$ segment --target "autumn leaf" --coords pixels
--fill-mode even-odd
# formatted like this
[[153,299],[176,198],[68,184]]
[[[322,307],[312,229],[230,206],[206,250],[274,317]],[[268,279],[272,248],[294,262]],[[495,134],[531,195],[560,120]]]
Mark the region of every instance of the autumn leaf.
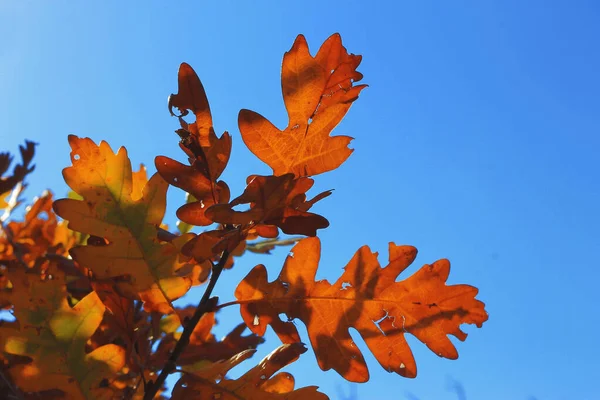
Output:
[[86,353],[86,343],[99,326],[103,318],[105,308],[95,291],[89,294],[71,308],[68,303],[64,275],[57,271],[43,279],[38,274],[26,273],[22,267],[8,273],[12,284],[12,302],[14,306],[14,315],[17,319],[19,329],[0,327],[0,348],[7,353],[32,358],[30,363],[13,365],[8,371],[15,384],[23,391],[38,392],[54,389],[62,390],[69,399],[113,399],[114,392],[101,382],[112,379],[125,364],[125,350],[121,347],[111,343],[97,348],[91,352]]
[[13,158],[9,153],[0,153],[0,195],[4,195],[6,192],[10,192],[18,183],[23,181],[27,175],[34,171],[35,166],[31,164],[35,151],[35,147],[36,143],[26,140],[25,142],[25,146],[19,146],[20,153],[22,161],[13,168],[12,176],[3,176],[9,168]]
[[[57,214],[69,221],[68,228],[108,240],[108,244],[80,246],[73,248],[70,253],[77,262],[93,271],[99,280],[128,275],[134,291],[138,291],[147,309],[167,313],[172,311],[171,301],[184,295],[192,285],[192,278],[179,276],[175,272],[186,265],[185,260],[180,256],[179,249],[190,237],[182,236],[171,242],[158,241],[157,232],[165,213],[167,184],[158,174],[153,175],[141,191],[136,189],[136,183],[126,149],[122,148],[115,154],[104,140],[98,147],[90,138],[81,139],[71,135],[68,140],[72,148],[71,157],[73,165],[62,171],[66,182],[84,200],[66,199],[57,200],[53,206]],[[133,197],[137,191],[142,198]]]
[[294,383],[293,376],[288,373],[274,374],[279,370],[296,360],[306,349],[302,343],[283,344],[266,357],[256,366],[237,379],[233,380],[225,377],[227,372],[254,354],[255,350],[247,350],[238,354],[226,361],[215,363],[205,362],[201,363],[195,368],[183,368],[187,372],[178,382],[173,391],[173,400],[193,398],[199,400],[296,400],[324,400],[329,399],[326,395],[317,391],[317,387],[311,386],[294,390]]
[[66,256],[68,249],[74,245],[76,238],[74,232],[68,230],[64,224],[58,221],[52,209],[53,198],[51,193],[46,191],[29,206],[22,221],[11,220],[4,227],[4,234],[0,235],[0,264],[21,264],[30,268],[39,267],[46,262],[48,257],[53,255]]
[[[458,357],[457,350],[446,335],[450,334],[464,341],[467,335],[458,328],[464,323],[475,324],[479,327],[488,319],[483,303],[475,299],[478,289],[468,285],[445,285],[451,265],[444,259],[423,267],[413,275],[402,281],[396,282],[396,277],[414,261],[417,251],[414,247],[389,244],[389,264],[382,269],[377,260],[377,253],[372,253],[367,246],[362,247],[345,267],[342,275],[333,285],[325,280],[314,282],[320,256],[320,241],[316,238],[308,238],[299,242],[291,251],[277,280],[268,283],[265,266],[257,265],[238,286],[235,293],[245,323],[255,334],[264,335],[267,325],[271,325],[284,344],[300,341],[297,329],[291,320],[297,318],[306,324],[311,343],[321,369],[325,370],[334,369],[350,382],[366,382],[370,377],[362,354],[350,336],[349,329],[356,328],[383,368],[406,377],[416,377],[416,364],[405,338],[406,333],[414,335],[438,356],[453,359]],[[290,321],[282,321],[278,316],[284,312]]]
[[[264,339],[252,333],[248,335],[241,335],[247,328],[244,323],[239,324],[225,336],[219,340],[213,335],[212,331],[217,322],[214,311],[204,314],[192,332],[189,343],[186,348],[185,352],[179,357],[178,364],[183,366],[193,364],[199,361],[205,360],[214,362],[228,359],[242,351],[249,349],[254,349],[260,344],[264,342]],[[181,320],[186,321],[190,319],[195,311],[195,307],[189,307],[177,311],[181,318],[177,319],[171,315],[165,316],[161,321],[161,328],[170,335],[162,341],[160,351],[168,354],[172,351],[181,334],[177,329],[181,327],[178,321]]]
[[0,210],[2,210],[7,207],[9,206],[9,205],[8,201],[11,194],[11,191],[8,191],[4,193],[0,193]]
[[155,162],[157,170],[168,183],[181,189],[192,195],[195,200],[187,203],[178,209],[177,215],[180,220],[188,224],[203,226],[213,223],[203,215],[205,211],[210,205],[229,201],[229,189],[226,183],[218,180],[226,166],[231,152],[231,137],[226,131],[219,139],[215,134],[209,105],[203,85],[193,69],[187,63],[182,63],[179,70],[178,77],[179,92],[169,97],[169,108],[173,116],[173,107],[179,108],[182,117],[187,115],[189,110],[193,112],[196,117],[195,122],[189,124],[179,117],[181,128],[177,132],[182,138],[180,146],[189,157],[191,165],[186,165],[167,157],[161,156],[156,157]]
[[241,110],[238,118],[239,128],[245,144],[256,156],[272,168],[275,176],[293,172],[296,176],[311,176],[332,170],[338,167],[349,157],[353,150],[347,147],[352,138],[345,136],[329,137],[330,133],[340,122],[365,85],[353,85],[363,77],[356,69],[361,61],[361,56],[348,53],[342,45],[340,34],[334,34],[325,41],[315,57],[311,57],[305,37],[301,34],[297,37],[291,49],[284,55],[281,76],[283,96],[289,119],[288,126],[282,131],[261,115],[249,110]]
[[[329,226],[329,222],[322,216],[307,212],[315,202],[329,195],[332,191],[326,191],[307,201],[305,193],[311,188],[314,182],[311,178],[305,177],[295,178],[293,174],[287,174],[280,176],[250,176],[247,180],[248,184],[242,195],[227,204],[212,205],[206,212],[206,216],[217,223],[239,225],[251,224],[273,225],[281,229],[284,233],[293,234],[301,234],[315,237],[317,229],[322,229]],[[250,209],[246,211],[234,211],[234,207],[241,204],[250,204]]]

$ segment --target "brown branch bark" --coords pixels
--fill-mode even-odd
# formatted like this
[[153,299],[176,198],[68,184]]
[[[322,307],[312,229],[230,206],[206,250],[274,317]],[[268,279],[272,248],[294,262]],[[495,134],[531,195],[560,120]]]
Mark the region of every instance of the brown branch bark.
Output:
[[187,323],[181,336],[169,358],[155,382],[149,382],[144,396],[144,400],[152,400],[165,381],[169,374],[175,371],[177,364],[177,360],[189,343],[190,338],[193,331],[201,318],[206,312],[210,312],[216,304],[216,298],[211,299],[212,292],[229,256],[229,252],[225,249],[217,265],[214,265],[208,285],[192,317]]

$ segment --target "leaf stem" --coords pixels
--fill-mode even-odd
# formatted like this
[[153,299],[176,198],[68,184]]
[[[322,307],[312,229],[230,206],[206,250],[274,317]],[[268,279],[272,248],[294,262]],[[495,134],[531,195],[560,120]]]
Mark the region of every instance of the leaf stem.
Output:
[[177,360],[189,343],[191,335],[202,316],[206,313],[212,311],[216,302],[211,300],[211,296],[212,292],[230,254],[226,249],[222,254],[218,264],[213,266],[212,273],[207,287],[191,319],[186,324],[183,332],[181,336],[169,358],[155,382],[148,382],[148,386],[144,396],[144,400],[152,400],[165,381],[169,374],[176,370]]
[[240,303],[240,301],[231,301],[226,303],[220,304],[214,308],[216,309],[214,310],[219,310],[223,308],[235,305],[239,305]]

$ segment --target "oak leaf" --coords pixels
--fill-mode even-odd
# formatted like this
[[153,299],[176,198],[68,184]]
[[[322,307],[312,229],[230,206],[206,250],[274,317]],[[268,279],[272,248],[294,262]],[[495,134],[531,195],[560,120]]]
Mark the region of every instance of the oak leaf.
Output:
[[[89,138],[82,139],[72,135],[68,139],[72,149],[71,158],[73,165],[63,170],[65,182],[84,200],[61,199],[54,202],[54,209],[57,214],[67,220],[70,229],[104,239],[109,243],[99,242],[95,245],[77,246],[69,252],[77,262],[93,271],[97,279],[104,279],[127,276],[134,292],[139,292],[146,309],[167,313],[172,311],[171,301],[183,296],[193,284],[190,276],[179,276],[175,273],[186,265],[186,260],[180,255],[179,248],[191,238],[183,235],[170,242],[160,241],[157,234],[165,212],[167,184],[158,174],[153,175],[141,190],[135,188],[139,179],[134,177],[126,149],[122,148],[115,154],[107,143],[103,141],[98,146]],[[136,193],[141,194],[141,198],[134,197]]]
[[352,138],[345,136],[329,137],[330,133],[340,122],[366,85],[353,85],[363,77],[356,69],[361,61],[361,56],[348,53],[342,45],[340,34],[334,34],[325,41],[315,56],[311,57],[306,40],[302,34],[297,37],[291,49],[284,55],[281,74],[283,98],[288,113],[289,121],[288,125],[282,132],[259,113],[248,110],[241,110],[238,118],[239,128],[245,144],[256,156],[272,168],[275,176],[293,172],[296,176],[311,176],[332,170],[338,167],[349,157],[353,150],[347,147]]
[[187,372],[178,382],[173,391],[173,400],[185,399],[210,400],[218,399],[223,400],[327,400],[327,395],[317,391],[315,386],[306,387],[295,390],[293,376],[288,373],[274,374],[279,370],[296,360],[306,349],[302,343],[283,344],[266,357],[256,366],[237,379],[229,379],[224,376],[234,367],[254,354],[255,350],[246,350],[225,361],[215,363],[205,362],[199,363],[196,368],[191,367],[182,369]]
[[[247,186],[242,194],[228,204],[219,204],[211,206],[205,213],[213,221],[224,224],[243,225],[251,224],[272,225],[278,227],[286,234],[300,234],[315,237],[317,229],[322,229],[329,226],[329,222],[322,216],[308,212],[314,203],[330,195],[331,191],[324,192],[307,201],[305,192],[313,186],[314,182],[311,178],[305,177],[295,178],[293,174],[287,174],[280,176],[264,176],[252,175],[247,178]],[[236,211],[232,208],[242,204],[250,204],[250,209],[246,211]]]
[[63,274],[57,270],[43,280],[40,275],[26,272],[23,267],[9,271],[9,277],[12,284],[12,302],[19,329],[0,327],[0,348],[7,353],[31,358],[31,362],[13,365],[8,371],[16,385],[23,391],[36,392],[58,389],[65,393],[69,399],[113,399],[114,391],[101,383],[111,379],[125,365],[125,350],[120,346],[109,344],[97,348],[91,352],[86,352],[86,343],[99,326],[103,318],[105,307],[95,292],[90,293],[71,308],[69,304]]
[[[284,344],[300,341],[297,329],[291,320],[297,318],[304,321],[320,367],[324,370],[334,369],[350,382],[366,382],[370,377],[362,354],[350,336],[350,327],[357,330],[381,365],[389,372],[394,372],[406,377],[416,377],[416,364],[404,334],[412,334],[439,356],[451,359],[458,358],[457,350],[446,335],[450,334],[464,341],[467,335],[458,328],[464,323],[475,324],[479,327],[488,319],[483,303],[475,299],[478,289],[468,285],[445,285],[451,264],[444,259],[423,267],[413,275],[396,283],[396,277],[411,264],[416,256],[417,250],[411,246],[389,245],[389,264],[382,269],[377,260],[377,254],[364,245],[346,266],[341,277],[333,284],[325,280],[314,282],[320,256],[320,242],[318,238],[308,238],[299,242],[291,251],[277,280],[268,283],[265,266],[257,265],[237,287],[235,295],[241,306],[241,314],[247,326],[258,335],[264,335],[267,325],[271,325]],[[278,316],[285,312],[289,321],[282,321]]]
[[[217,180],[225,168],[230,157],[232,140],[228,132],[224,132],[220,138],[216,136],[213,126],[210,108],[203,85],[194,70],[187,63],[182,63],[179,70],[178,77],[179,92],[169,97],[169,108],[173,116],[173,107],[179,108],[181,114],[179,119],[182,127],[177,132],[182,138],[180,146],[189,157],[191,165],[185,165],[167,157],[161,156],[156,157],[155,164],[158,171],[168,183],[184,190],[193,196],[195,200],[184,205],[177,210],[177,215],[179,219],[189,224],[203,226],[209,225],[213,222],[204,216],[204,211],[211,205],[229,201],[229,189],[226,183]],[[181,117],[187,115],[191,110],[196,117],[195,122],[188,124]]]

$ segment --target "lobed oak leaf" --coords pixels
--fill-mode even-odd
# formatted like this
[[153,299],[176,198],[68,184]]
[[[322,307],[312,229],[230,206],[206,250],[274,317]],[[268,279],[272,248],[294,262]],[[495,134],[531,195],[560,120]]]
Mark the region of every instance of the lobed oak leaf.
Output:
[[315,386],[306,387],[295,390],[293,378],[289,373],[274,374],[279,370],[296,360],[306,349],[302,343],[283,344],[266,357],[262,361],[239,378],[234,380],[225,377],[227,372],[254,354],[255,350],[247,350],[239,353],[226,361],[214,363],[202,362],[194,368],[183,368],[187,373],[177,383],[173,391],[173,399],[224,400],[324,400],[329,399],[325,394],[318,392]]
[[345,136],[329,136],[331,132],[340,122],[366,85],[353,85],[362,79],[362,75],[356,69],[361,61],[361,56],[348,53],[342,45],[340,34],[334,34],[325,41],[315,57],[311,57],[305,37],[299,34],[290,50],[284,55],[281,74],[283,98],[288,114],[289,122],[287,127],[281,131],[260,114],[249,110],[241,110],[238,119],[239,128],[245,144],[256,156],[272,168],[275,176],[292,173],[298,176],[311,176],[332,170],[338,167],[349,157],[353,150],[347,147],[352,138]]
[[[229,201],[229,189],[225,182],[218,180],[229,160],[232,144],[231,137],[226,131],[219,139],[215,134],[209,105],[203,85],[194,70],[187,63],[182,63],[179,70],[178,77],[179,92],[169,97],[169,110],[173,116],[173,107],[178,108],[181,113],[180,118],[181,129],[176,132],[183,138],[180,146],[189,157],[191,165],[185,165],[162,155],[155,158],[155,164],[158,171],[167,182],[191,194],[197,200],[184,205],[177,211],[177,215],[180,220],[192,225],[207,226],[213,222],[204,216],[204,211],[211,205]],[[195,123],[188,124],[181,117],[188,114],[188,110],[193,112],[196,117]]]
[[19,328],[0,327],[0,349],[9,354],[29,357],[32,361],[11,366],[8,371],[15,384],[22,390],[28,392],[42,392],[54,389],[60,390],[70,399],[110,399],[114,397],[114,391],[102,382],[112,379],[125,365],[125,351],[122,347],[112,344],[101,346],[90,352],[86,352],[86,343],[98,328],[103,318],[105,307],[95,292],[88,294],[73,307],[69,306],[64,278],[64,274],[57,270],[45,278],[20,268],[9,271],[9,278],[12,284],[14,312]]
[[[224,224],[243,225],[255,224],[260,225],[272,225],[278,227],[284,232],[290,234],[301,234],[309,236],[316,236],[316,230],[328,227],[329,223],[323,216],[307,212],[315,202],[329,195],[331,191],[323,192],[310,201],[306,200],[306,191],[310,189],[314,182],[311,178],[305,177],[295,178],[293,174],[286,174],[281,176],[262,176],[254,175],[247,178],[247,186],[242,194],[228,204],[219,204],[211,206],[206,212],[207,217],[216,222]],[[246,211],[236,211],[232,208],[241,204],[250,204],[250,209]],[[270,238],[274,232],[269,232]]]
[[[468,285],[445,285],[451,267],[447,259],[423,267],[413,275],[402,281],[396,282],[396,277],[414,261],[417,251],[414,247],[389,244],[389,264],[382,269],[377,260],[377,253],[372,253],[367,246],[362,247],[345,267],[342,275],[333,285],[325,280],[314,282],[320,256],[320,242],[318,238],[307,238],[299,242],[291,251],[277,280],[268,283],[265,266],[257,265],[238,286],[235,293],[245,323],[254,333],[263,336],[269,324],[285,344],[300,341],[297,329],[291,320],[297,318],[304,322],[320,367],[324,370],[334,369],[350,382],[365,382],[370,378],[364,358],[349,334],[350,328],[356,328],[375,357],[386,370],[407,377],[416,377],[416,364],[404,334],[412,334],[439,356],[451,359],[458,358],[457,350],[447,336],[451,334],[463,342],[467,335],[459,329],[462,323],[475,324],[479,327],[488,319],[483,303],[475,299],[478,289]],[[285,312],[289,321],[282,321],[278,316]]]
[[171,241],[161,241],[158,237],[159,228],[165,213],[167,184],[158,174],[153,175],[143,187],[140,199],[134,199],[142,178],[135,178],[125,148],[120,148],[116,155],[105,141],[97,145],[89,138],[82,139],[72,135],[68,139],[72,149],[71,154],[72,166],[62,170],[66,182],[83,200],[61,199],[54,202],[54,211],[68,222],[68,227],[73,230],[86,233],[99,240],[88,241],[88,245],[75,247],[69,252],[78,263],[90,269],[99,280],[127,276],[133,291],[139,293],[146,309],[167,313],[172,311],[171,301],[184,295],[192,285],[192,278],[185,276],[178,276],[175,272],[186,265],[186,261],[180,254],[179,248],[191,237],[183,236]]

